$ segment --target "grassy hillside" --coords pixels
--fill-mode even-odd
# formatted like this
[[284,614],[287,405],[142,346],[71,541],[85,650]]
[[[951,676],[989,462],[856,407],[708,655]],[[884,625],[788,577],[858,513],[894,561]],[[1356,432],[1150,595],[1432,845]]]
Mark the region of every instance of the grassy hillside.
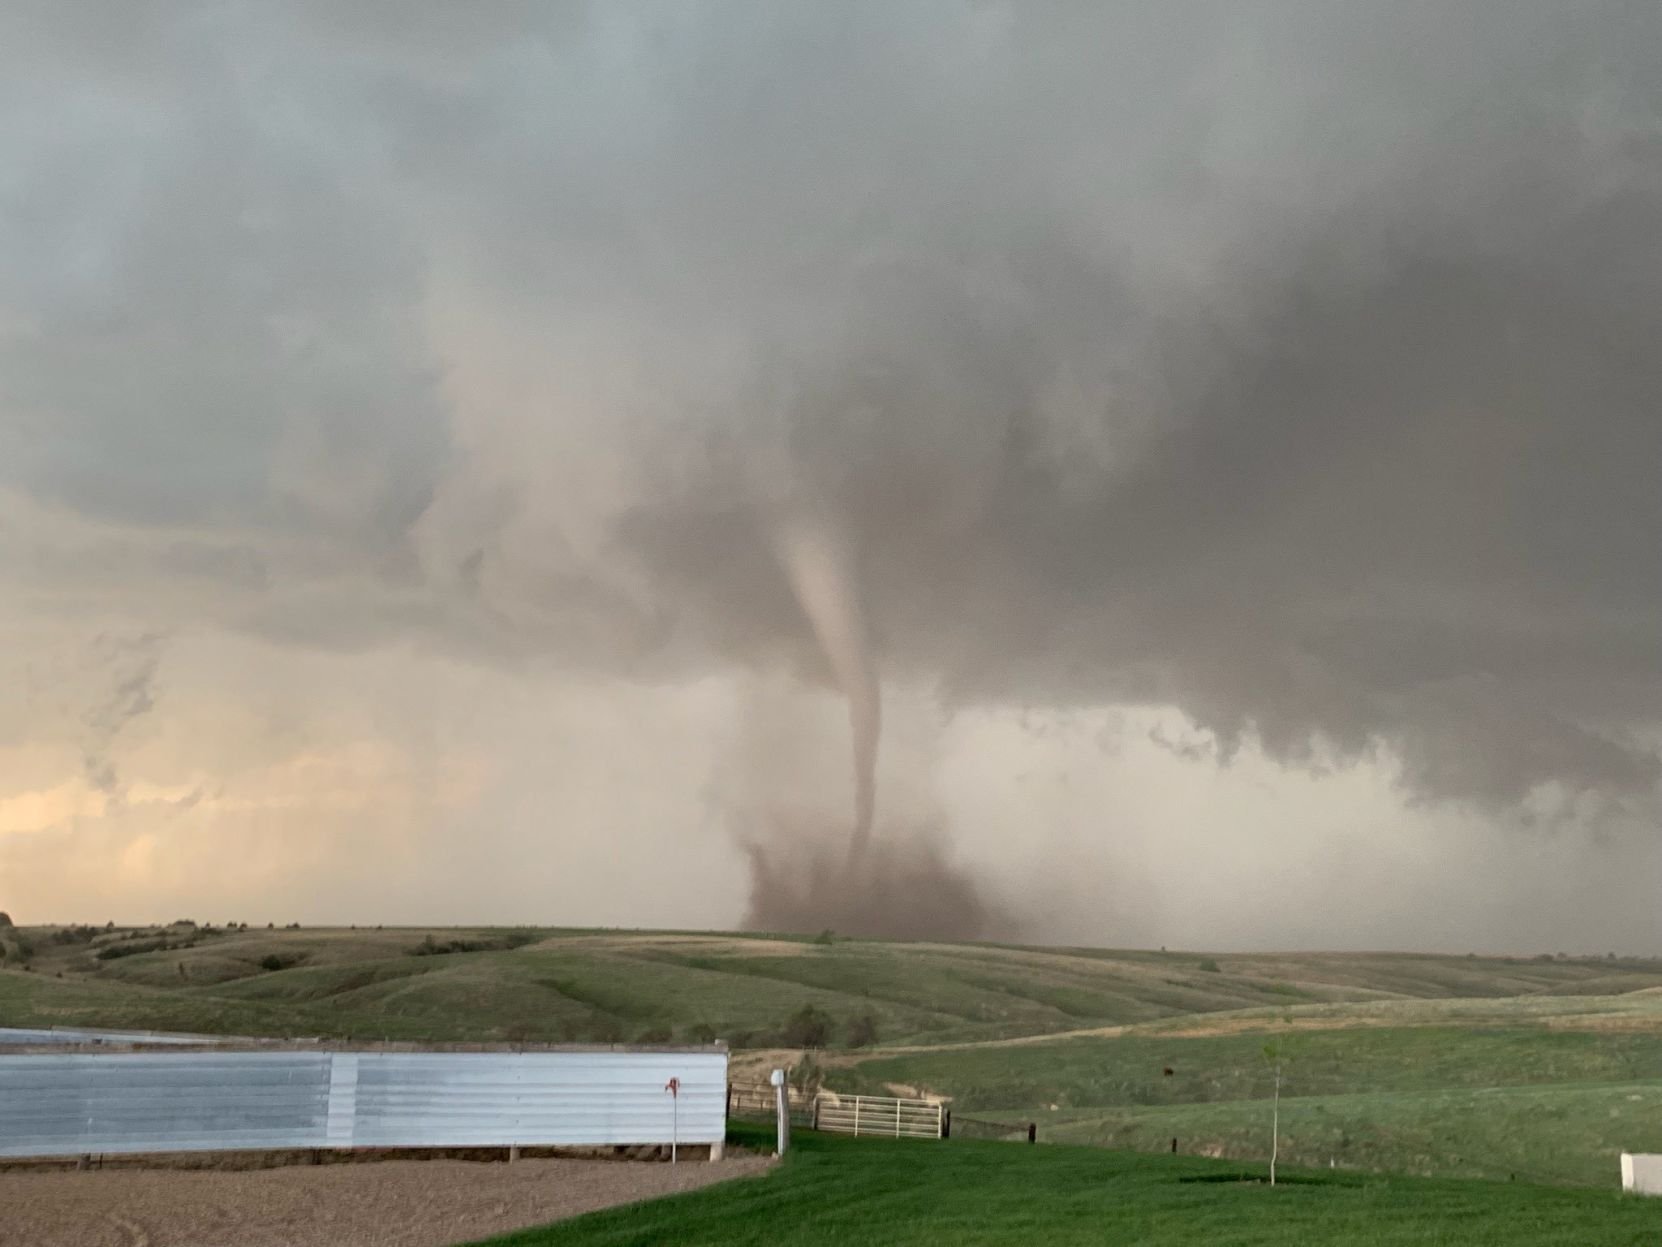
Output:
[[809,1004],[832,1016],[836,1044],[856,1017],[870,1013],[885,1045],[941,1044],[1094,1030],[1225,1012],[1345,1007],[1405,1000],[1587,997],[1572,1007],[1593,1008],[1596,998],[1662,985],[1662,962],[1373,955],[1217,956],[699,934],[526,930],[258,930],[177,926],[169,929],[27,929],[11,933],[0,973],[0,1020],[16,1025],[81,1024],[260,1034],[444,1040],[602,1041],[719,1036],[739,1047],[768,1045],[791,1014]]
[[733,1182],[688,1195],[607,1211],[493,1241],[492,1247],[614,1247],[645,1243],[770,1247],[785,1242],[817,1247],[1037,1243],[1052,1245],[1134,1243],[1148,1247],[1202,1243],[1223,1247],[1269,1244],[1461,1245],[1624,1247],[1656,1240],[1657,1209],[1640,1198],[1532,1185],[1377,1177],[1329,1172],[1288,1172],[1274,1189],[1262,1183],[1263,1167],[1186,1157],[1157,1157],[1082,1148],[949,1141],[944,1143],[838,1139],[805,1134],[780,1169],[764,1177]]
[[[787,1020],[809,1005],[830,1021],[827,1050],[814,1055],[835,1090],[920,1091],[948,1099],[958,1117],[1039,1122],[1041,1139],[1167,1150],[1175,1137],[1185,1151],[1245,1159],[1267,1155],[1271,1071],[1261,1052],[1271,1038],[1285,1049],[1282,1149],[1302,1163],[1611,1185],[1619,1149],[1662,1148],[1662,962],[1598,959],[1315,954],[1240,956],[685,933],[554,930],[253,930],[180,926],[164,929],[34,929],[0,934],[0,1024],[110,1026],[245,1034],[446,1041],[730,1041],[740,1078],[800,1059],[782,1040]],[[850,1049],[860,1018],[876,1029],[876,1047]]]

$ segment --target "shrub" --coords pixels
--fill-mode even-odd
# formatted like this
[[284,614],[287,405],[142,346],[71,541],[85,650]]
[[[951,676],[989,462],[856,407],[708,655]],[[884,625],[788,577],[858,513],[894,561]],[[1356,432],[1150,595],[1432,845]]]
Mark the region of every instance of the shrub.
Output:
[[637,1038],[636,1042],[642,1044],[667,1044],[671,1042],[673,1037],[672,1032],[667,1026],[654,1026],[642,1032]]
[[9,914],[4,911],[0,911],[0,928],[11,928],[14,924]]
[[195,946],[195,940],[171,942],[164,938],[154,939],[141,939],[131,938],[124,941],[103,946],[94,954],[98,960],[105,961],[152,952],[188,949]]
[[[273,972],[282,970],[288,967],[292,962],[275,953],[271,953],[261,958],[258,964],[263,970]],[[181,962],[181,970],[184,968]]]
[[828,946],[833,945],[836,941],[835,933],[832,929],[828,928],[823,930],[815,937],[812,942],[817,945]]
[[697,1023],[687,1028],[684,1034],[688,1042],[698,1044],[713,1044],[717,1038],[717,1033],[713,1027],[704,1023]]
[[1211,958],[1205,958],[1199,962],[1197,968],[1204,972],[1221,973],[1220,967],[1216,960]]
[[421,943],[406,949],[406,955],[419,956],[442,955],[456,953],[511,950],[533,941],[538,937],[533,933],[518,931],[487,939],[453,939],[441,942],[434,939],[431,933],[426,934]]
[[820,1049],[827,1045],[832,1027],[832,1020],[829,1015],[810,1004],[803,1007],[786,1022],[783,1032],[783,1038],[786,1046],[802,1049]]
[[810,1056],[806,1056],[791,1068],[788,1079],[790,1085],[802,1098],[811,1100],[820,1092],[824,1081],[824,1071]]
[[876,1017],[869,1011],[856,1017],[848,1024],[847,1043],[850,1048],[862,1048],[876,1043],[878,1039],[878,1029]]

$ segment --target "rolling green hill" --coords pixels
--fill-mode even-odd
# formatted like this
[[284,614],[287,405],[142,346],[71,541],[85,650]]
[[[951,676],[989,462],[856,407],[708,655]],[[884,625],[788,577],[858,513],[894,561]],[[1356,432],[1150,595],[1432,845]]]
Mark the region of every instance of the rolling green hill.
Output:
[[812,1004],[841,1024],[869,1012],[885,1045],[940,1044],[1056,1034],[1231,1012],[1330,1008],[1348,1018],[1408,1000],[1457,1003],[1523,997],[1550,1011],[1592,1012],[1606,999],[1662,985],[1662,962],[1320,954],[1269,957],[1047,949],[722,934],[468,929],[237,929],[178,926],[161,930],[28,928],[12,933],[0,979],[0,1019],[15,1025],[80,1024],[275,1035],[465,1041],[619,1041],[652,1035],[725,1037],[737,1047],[766,1046],[791,1012]]

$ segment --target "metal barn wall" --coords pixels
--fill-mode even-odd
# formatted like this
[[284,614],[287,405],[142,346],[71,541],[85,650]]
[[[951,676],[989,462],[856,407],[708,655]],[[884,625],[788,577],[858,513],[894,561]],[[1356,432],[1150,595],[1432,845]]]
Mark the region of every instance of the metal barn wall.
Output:
[[[310,1052],[68,1053],[0,1056],[0,1157],[249,1149],[543,1145],[588,1146],[719,1142],[724,1138],[727,1052],[720,1049],[690,1050],[592,1050],[513,1053],[483,1052]],[[671,1078],[679,1080],[677,1097],[665,1091]]]

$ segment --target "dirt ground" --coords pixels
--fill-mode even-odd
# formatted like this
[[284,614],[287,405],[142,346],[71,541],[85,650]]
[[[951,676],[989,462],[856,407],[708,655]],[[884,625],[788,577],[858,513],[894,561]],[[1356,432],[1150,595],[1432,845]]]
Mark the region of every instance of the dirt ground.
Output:
[[446,1247],[619,1204],[654,1198],[764,1171],[772,1161],[762,1157],[742,1157],[714,1163],[701,1159],[675,1164],[598,1160],[542,1159],[496,1164],[443,1160],[291,1167],[235,1172],[131,1169],[0,1173],[0,1247]]

